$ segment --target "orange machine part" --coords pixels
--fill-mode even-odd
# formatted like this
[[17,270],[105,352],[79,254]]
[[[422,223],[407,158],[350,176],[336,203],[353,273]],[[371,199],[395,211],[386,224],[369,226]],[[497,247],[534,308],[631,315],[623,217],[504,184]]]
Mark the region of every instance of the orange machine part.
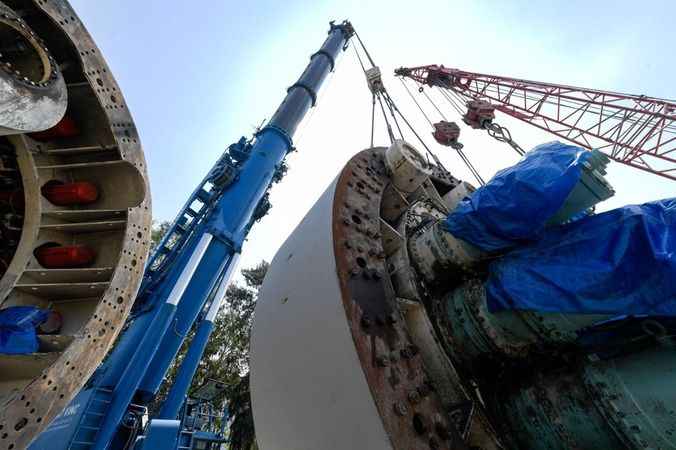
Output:
[[62,206],[80,205],[92,203],[98,199],[99,195],[97,187],[93,184],[89,182],[75,182],[71,183],[49,182],[42,187],[41,191],[44,197],[48,199],[52,204]]
[[35,256],[40,265],[48,269],[71,268],[87,266],[91,264],[96,256],[94,250],[87,246],[83,245],[62,246],[58,245],[51,246],[45,245],[35,250]]
[[29,133],[29,136],[34,139],[42,142],[60,138],[66,138],[75,136],[79,134],[79,130],[76,124],[71,118],[65,116],[54,126],[44,131]]

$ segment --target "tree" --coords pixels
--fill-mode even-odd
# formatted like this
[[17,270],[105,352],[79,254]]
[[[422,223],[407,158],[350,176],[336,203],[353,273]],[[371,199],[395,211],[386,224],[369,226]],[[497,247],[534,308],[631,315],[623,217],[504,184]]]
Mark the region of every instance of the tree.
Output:
[[[200,386],[210,378],[223,382],[226,386],[225,395],[216,406],[221,407],[227,402],[232,419],[230,450],[250,450],[255,444],[255,435],[249,393],[249,343],[254,310],[259,290],[269,266],[267,262],[263,261],[257,265],[240,271],[244,280],[244,285],[233,283],[227,289],[225,299],[214,321],[213,331],[198,367],[191,386],[191,391]],[[174,361],[154,402],[150,408],[151,414],[159,408],[171,385],[190,345],[195,330],[189,334]],[[154,226],[152,239],[156,246],[169,226],[169,222],[162,222]]]
[[157,222],[153,221],[153,225],[151,231],[151,240],[150,251],[152,252],[159,244],[161,240],[169,229],[171,225],[171,221],[165,221]]

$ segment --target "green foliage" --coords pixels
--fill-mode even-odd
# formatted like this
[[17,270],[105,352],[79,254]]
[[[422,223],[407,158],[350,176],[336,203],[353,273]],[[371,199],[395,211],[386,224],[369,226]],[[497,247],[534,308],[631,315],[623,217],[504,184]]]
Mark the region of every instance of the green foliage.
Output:
[[160,222],[153,222],[153,226],[151,230],[151,246],[150,248],[151,252],[154,250],[166,233],[171,225],[171,221],[162,221]]

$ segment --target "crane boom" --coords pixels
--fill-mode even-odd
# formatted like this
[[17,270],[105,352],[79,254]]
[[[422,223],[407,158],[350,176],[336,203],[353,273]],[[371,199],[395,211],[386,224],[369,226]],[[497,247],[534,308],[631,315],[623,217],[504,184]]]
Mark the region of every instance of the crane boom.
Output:
[[398,69],[394,73],[424,84],[452,91],[467,100],[485,100],[491,102],[497,110],[587,149],[599,149],[617,162],[676,181],[676,102],[642,95],[634,95],[472,72],[444,67],[442,64]]
[[184,448],[179,435],[177,416],[212,328],[211,324],[250,228],[269,208],[267,194],[287,153],[293,149],[292,138],[297,127],[310,108],[315,105],[318,91],[326,77],[334,68],[336,59],[354,32],[350,22],[331,24],[328,36],[319,50],[313,54],[308,65],[296,83],[292,85],[271,120],[249,140],[244,138],[229,147],[185,204],[146,266],[143,281],[126,327],[110,354],[58,420],[44,431],[31,446],[31,450],[76,448],[84,450],[127,449],[138,435],[147,406],[154,398],[179,349],[193,326],[200,319],[198,338],[191,342],[191,350],[181,366],[178,378],[162,408],[155,428],[152,422],[138,445],[145,443],[145,448]]

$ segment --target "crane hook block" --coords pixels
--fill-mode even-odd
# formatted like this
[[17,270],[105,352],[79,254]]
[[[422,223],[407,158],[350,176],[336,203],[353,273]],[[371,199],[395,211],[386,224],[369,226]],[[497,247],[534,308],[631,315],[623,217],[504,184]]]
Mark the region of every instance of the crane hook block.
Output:
[[460,134],[460,127],[455,122],[441,121],[440,122],[433,124],[434,130],[432,134],[435,139],[439,144],[453,148],[462,147],[462,145],[458,141]]
[[369,88],[373,94],[379,93],[384,91],[384,87],[383,83],[380,69],[376,66],[368,69],[365,72]]
[[495,111],[495,106],[484,100],[474,100],[467,102],[467,111],[463,117],[463,120],[466,124],[475,129],[484,129],[487,123],[491,123],[495,116],[494,109]]

